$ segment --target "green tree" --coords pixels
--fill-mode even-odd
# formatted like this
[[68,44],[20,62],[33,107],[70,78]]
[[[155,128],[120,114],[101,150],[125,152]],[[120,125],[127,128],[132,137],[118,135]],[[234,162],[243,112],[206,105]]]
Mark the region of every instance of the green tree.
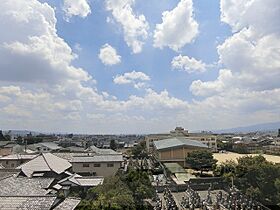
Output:
[[77,208],[79,210],[89,209],[96,210],[102,209],[106,210],[113,209],[111,210],[131,209],[135,209],[134,200],[132,196],[132,193],[126,184],[117,176],[112,176],[114,177],[109,177],[105,178],[103,184],[89,190],[88,193],[87,198],[81,202]]
[[152,198],[154,195],[155,191],[152,185],[151,184],[148,173],[144,171],[138,170],[137,170],[130,168],[127,174],[126,174],[122,177],[124,182],[127,183],[127,184],[129,188],[133,193],[134,198],[137,204],[139,205],[143,205],[143,200],[147,198]]
[[238,159],[238,163],[235,172],[235,176],[237,187],[241,190],[246,194],[263,203],[267,205],[277,205],[280,201],[279,193],[280,181],[279,179],[280,175],[280,166],[267,161],[263,156],[259,155],[254,157],[250,156],[246,156]]
[[115,141],[115,140],[112,139],[110,142],[110,147],[112,150],[116,150],[117,149],[117,145]]
[[216,166],[217,160],[214,159],[213,155],[210,151],[206,150],[197,150],[195,151],[189,152],[186,158],[186,162],[191,168],[202,171],[201,172],[201,176],[202,175],[203,171],[211,169]]
[[141,142],[132,149],[132,155],[137,158],[141,158],[148,157],[148,154],[146,148],[145,141],[143,141]]

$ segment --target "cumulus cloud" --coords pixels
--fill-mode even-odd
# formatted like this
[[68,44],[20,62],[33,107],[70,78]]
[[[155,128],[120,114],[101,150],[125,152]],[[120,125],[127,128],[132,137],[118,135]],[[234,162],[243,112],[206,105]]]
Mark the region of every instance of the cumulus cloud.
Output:
[[74,80],[87,81],[91,79],[90,75],[85,71],[83,69],[74,67],[71,63],[76,57],[69,46],[57,35],[55,26],[56,20],[54,10],[47,3],[43,4],[35,0],[26,1],[6,0],[0,7],[0,25],[1,31],[0,44],[0,70],[1,76],[0,80],[22,82],[31,82],[58,83],[70,80]]
[[171,63],[173,69],[176,69],[188,72],[188,73],[197,72],[202,72],[206,71],[206,69],[207,65],[200,60],[196,60],[195,58],[186,56],[182,56],[181,54],[175,57],[174,57]]
[[195,21],[193,13],[193,5],[192,0],[181,0],[178,4],[173,10],[169,11],[164,11],[162,14],[162,23],[156,25],[156,29],[154,31],[154,46],[159,48],[168,47],[176,51],[177,51],[183,47],[187,44],[192,42],[198,34],[198,23]]
[[143,72],[131,71],[133,72],[129,72],[122,74],[124,75],[116,75],[118,76],[114,77],[114,80],[113,80],[115,84],[133,84],[133,86],[137,89],[139,89],[145,86],[147,81],[151,80],[150,79],[150,77],[144,73]]
[[[229,25],[232,29],[233,34],[217,47],[219,58],[219,62],[225,69],[220,70],[217,79],[212,81],[205,81],[197,80],[192,83],[189,90],[195,95],[206,97],[190,105],[191,113],[187,116],[194,115],[199,109],[207,122],[216,122],[216,126],[221,125],[227,127],[233,127],[242,121],[242,125],[251,124],[258,122],[268,122],[279,121],[279,116],[280,108],[279,104],[280,94],[280,71],[280,52],[280,32],[279,28],[280,10],[280,6],[278,0],[270,0],[266,1],[252,0],[248,1],[244,0],[221,0],[221,21]],[[210,117],[207,113],[211,113]],[[223,123],[221,119],[225,119]]]
[[219,71],[219,75],[216,81],[203,82],[200,80],[193,81],[190,87],[190,91],[195,95],[202,96],[207,96],[219,93],[220,92],[225,90],[230,85],[230,81],[232,78],[232,74],[230,70],[223,69]]
[[106,43],[106,44],[102,46],[100,50],[99,55],[98,55],[100,60],[101,60],[104,65],[113,65],[117,64],[121,62],[121,56],[117,54],[117,52],[115,48],[114,48],[110,45]]
[[133,53],[140,53],[142,50],[143,45],[148,35],[149,24],[148,23],[145,18],[146,17],[142,14],[140,15],[136,15],[133,10],[132,7],[134,3],[134,0],[106,0],[105,2],[107,10],[112,12],[112,15],[115,21],[122,26],[122,28],[124,35],[124,39],[127,44],[132,50]]
[[66,16],[66,20],[69,21],[69,17],[70,18],[73,16],[78,16],[84,18],[88,16],[91,12],[91,9],[89,4],[87,0],[64,0],[63,9],[65,13]]

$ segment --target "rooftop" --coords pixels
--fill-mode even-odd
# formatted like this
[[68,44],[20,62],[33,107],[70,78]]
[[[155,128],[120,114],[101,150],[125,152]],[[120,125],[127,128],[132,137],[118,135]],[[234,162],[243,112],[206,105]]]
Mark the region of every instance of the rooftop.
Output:
[[26,163],[22,164],[16,168],[21,169],[24,174],[29,177],[32,177],[33,173],[36,172],[48,172],[52,171],[56,173],[56,174],[60,174],[64,172],[72,166],[68,161],[62,158],[60,158],[50,153],[43,153]]
[[77,198],[71,198],[69,197],[67,198],[57,206],[52,210],[74,210],[80,202],[81,200]]
[[0,196],[0,209],[7,210],[32,210],[50,210],[56,198],[56,196],[14,196],[4,197]]
[[48,188],[52,183],[55,180],[51,178],[34,178],[20,177],[10,176],[0,180],[0,184],[1,188],[0,189],[0,196],[38,196],[47,195],[49,192]]
[[209,148],[206,145],[199,141],[185,138],[181,137],[183,138],[177,137],[173,137],[175,138],[170,138],[157,141],[154,141],[154,144],[157,150],[161,150],[171,148],[183,146],[197,147],[202,148]]
[[115,155],[102,155],[86,156],[74,156],[72,160],[72,163],[89,162],[121,162],[123,161],[123,157],[122,154],[117,154]]
[[30,159],[30,160],[36,157],[38,155],[33,154],[35,155],[29,154],[10,154],[12,155],[8,155],[6,156],[0,157],[0,160],[19,160],[26,159],[24,160],[28,159],[26,160]]
[[111,149],[101,149],[94,146],[90,146],[90,150],[98,154],[121,154]]

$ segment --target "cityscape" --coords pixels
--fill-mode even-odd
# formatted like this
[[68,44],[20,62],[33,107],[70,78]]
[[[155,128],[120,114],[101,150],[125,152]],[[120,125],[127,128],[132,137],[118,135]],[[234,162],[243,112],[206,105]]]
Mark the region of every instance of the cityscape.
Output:
[[277,210],[280,206],[280,0],[151,0],[147,1],[135,0],[0,0],[0,210]]

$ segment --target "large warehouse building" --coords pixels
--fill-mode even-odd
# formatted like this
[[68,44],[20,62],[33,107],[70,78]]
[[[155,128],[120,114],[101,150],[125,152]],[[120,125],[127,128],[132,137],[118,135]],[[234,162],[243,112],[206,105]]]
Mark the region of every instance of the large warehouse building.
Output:
[[177,163],[184,167],[186,167],[185,159],[189,151],[190,152],[196,150],[203,150],[208,149],[207,145],[203,144],[201,141],[193,140],[182,137],[172,137],[174,138],[163,139],[165,140],[155,141],[153,142],[154,146],[153,152],[160,162],[172,162]]

